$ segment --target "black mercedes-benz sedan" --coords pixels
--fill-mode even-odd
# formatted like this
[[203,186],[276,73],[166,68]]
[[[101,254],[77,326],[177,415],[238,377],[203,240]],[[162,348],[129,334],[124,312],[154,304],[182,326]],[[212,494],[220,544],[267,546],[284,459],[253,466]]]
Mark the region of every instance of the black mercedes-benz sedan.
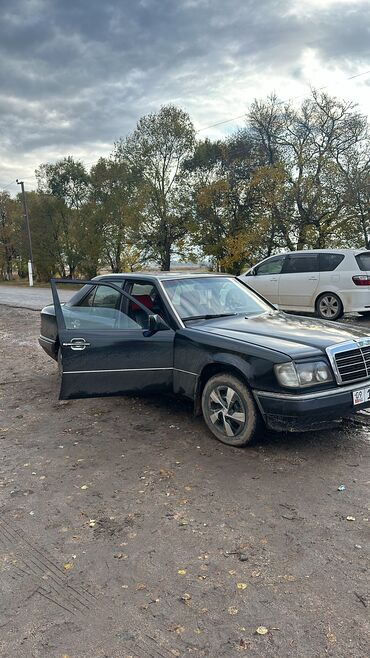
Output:
[[[61,377],[60,399],[121,395],[127,393],[171,392],[192,399],[196,413],[203,413],[206,424],[217,439],[229,445],[243,446],[250,442],[261,423],[277,430],[306,430],[345,416],[370,405],[370,335],[353,326],[291,316],[281,312],[234,277],[220,274],[184,274],[175,272],[152,275],[145,273],[104,275],[89,281],[51,280],[54,305],[42,309],[40,344],[49,355],[59,362]],[[74,286],[74,293],[69,302],[59,303],[58,288]]]

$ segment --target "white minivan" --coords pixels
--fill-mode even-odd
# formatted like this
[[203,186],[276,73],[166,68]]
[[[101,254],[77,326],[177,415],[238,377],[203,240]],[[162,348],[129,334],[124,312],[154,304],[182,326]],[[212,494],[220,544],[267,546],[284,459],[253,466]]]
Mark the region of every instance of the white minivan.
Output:
[[335,320],[341,317],[343,313],[354,312],[370,316],[370,251],[355,249],[318,249],[292,252],[272,256],[262,261],[239,277],[244,282],[282,310],[313,313],[322,319]]

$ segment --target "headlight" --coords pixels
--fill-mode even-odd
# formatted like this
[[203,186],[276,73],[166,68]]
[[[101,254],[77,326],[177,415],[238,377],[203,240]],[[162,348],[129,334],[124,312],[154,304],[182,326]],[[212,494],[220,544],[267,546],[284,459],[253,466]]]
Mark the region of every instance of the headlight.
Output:
[[280,364],[274,366],[276,376],[279,382],[282,386],[294,388],[317,385],[317,384],[324,383],[334,380],[329,366],[324,361],[320,361],[309,363],[296,363],[291,361],[291,362]]

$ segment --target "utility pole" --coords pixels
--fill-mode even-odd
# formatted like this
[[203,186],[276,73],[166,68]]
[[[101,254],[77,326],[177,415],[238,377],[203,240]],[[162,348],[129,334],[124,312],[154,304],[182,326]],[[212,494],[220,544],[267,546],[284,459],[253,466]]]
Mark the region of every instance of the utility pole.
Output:
[[21,186],[23,206],[24,212],[24,217],[28,235],[29,247],[28,273],[29,279],[29,286],[33,286],[33,260],[32,245],[30,228],[28,210],[25,193],[24,186],[24,182],[16,179],[16,183]]

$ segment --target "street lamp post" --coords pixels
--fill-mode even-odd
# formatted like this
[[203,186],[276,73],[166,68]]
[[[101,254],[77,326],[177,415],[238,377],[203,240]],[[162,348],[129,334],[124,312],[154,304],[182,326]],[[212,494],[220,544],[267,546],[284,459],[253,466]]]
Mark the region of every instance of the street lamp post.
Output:
[[16,183],[21,186],[23,206],[24,212],[24,217],[28,235],[29,249],[28,272],[29,282],[29,286],[33,286],[33,260],[32,245],[30,228],[28,210],[25,193],[24,186],[24,182],[16,179]]

